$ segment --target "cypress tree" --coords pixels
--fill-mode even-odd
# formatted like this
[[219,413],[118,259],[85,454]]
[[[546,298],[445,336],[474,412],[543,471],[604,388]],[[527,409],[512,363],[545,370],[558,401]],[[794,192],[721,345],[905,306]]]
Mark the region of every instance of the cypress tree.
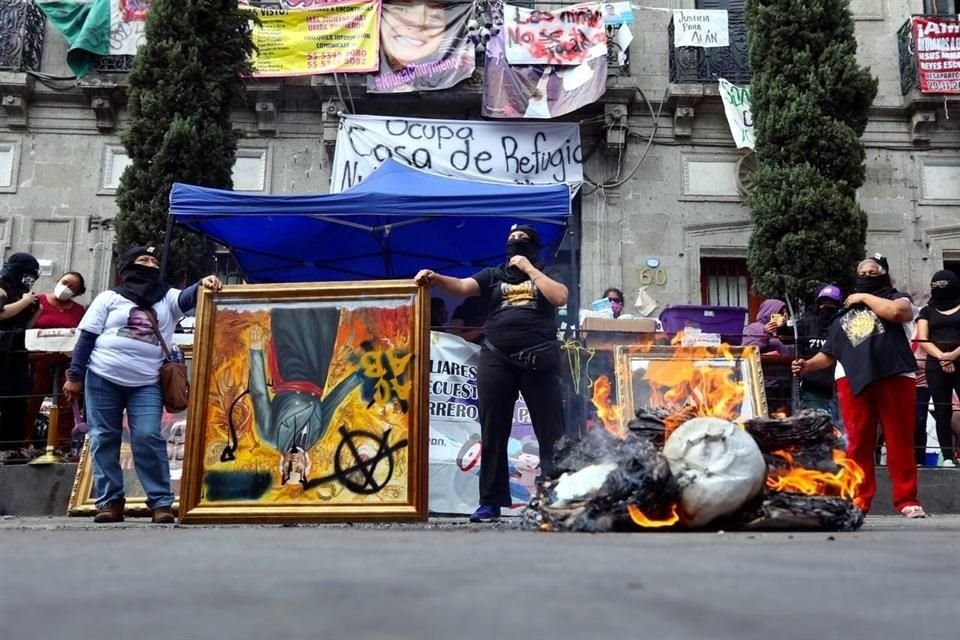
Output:
[[[129,76],[128,107],[129,122],[121,137],[132,163],[122,175],[117,193],[116,244],[120,251],[131,245],[161,243],[164,238],[170,190],[174,181],[231,190],[237,142],[242,133],[231,126],[231,107],[243,94],[243,76],[251,73],[250,56],[253,50],[250,26],[251,14],[238,8],[237,0],[154,0],[147,18],[146,41],[138,51]],[[209,264],[209,246],[198,237],[178,229],[172,246],[171,265],[166,274],[173,281],[197,277]]]
[[856,261],[864,256],[867,217],[856,201],[856,191],[865,180],[865,151],[860,139],[867,125],[869,109],[877,92],[877,80],[856,62],[857,45],[848,0],[747,0],[747,20],[752,81],[752,100],[758,165],[753,192],[749,199],[754,227],[747,256],[755,290],[762,295],[808,298],[814,283],[835,282],[849,291]]

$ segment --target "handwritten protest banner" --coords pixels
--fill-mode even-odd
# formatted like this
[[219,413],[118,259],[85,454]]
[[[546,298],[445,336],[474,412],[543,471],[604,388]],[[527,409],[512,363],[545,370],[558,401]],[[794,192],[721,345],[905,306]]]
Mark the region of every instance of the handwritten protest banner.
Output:
[[446,89],[471,76],[476,68],[475,47],[469,38],[468,24],[473,15],[474,5],[470,2],[435,3],[424,0],[383,0],[380,34],[381,43],[379,73],[367,77],[367,90],[373,93],[397,93]]
[[389,158],[415,168],[441,175],[511,184],[549,184],[566,183],[577,187],[583,180],[581,140],[578,123],[510,123],[424,119],[359,115],[341,115],[331,177],[330,192],[337,193],[360,183]]
[[957,19],[936,17],[914,17],[913,22],[913,31],[921,93],[960,94],[960,23]]
[[755,142],[753,120],[751,109],[751,93],[750,88],[737,86],[721,78],[719,82],[719,88],[729,126],[737,147],[755,149]]
[[554,10],[530,9],[504,4],[506,52],[508,63],[515,64],[579,65],[589,60],[607,55],[607,40],[601,3],[572,5]]
[[306,9],[279,9],[253,8],[261,23],[253,29],[253,39],[257,49],[253,55],[254,76],[273,77],[342,73],[360,73],[376,71],[379,65],[379,34],[380,0],[331,0],[325,4]]
[[675,47],[695,47],[708,48],[729,46],[728,12],[724,10],[673,10],[674,42]]

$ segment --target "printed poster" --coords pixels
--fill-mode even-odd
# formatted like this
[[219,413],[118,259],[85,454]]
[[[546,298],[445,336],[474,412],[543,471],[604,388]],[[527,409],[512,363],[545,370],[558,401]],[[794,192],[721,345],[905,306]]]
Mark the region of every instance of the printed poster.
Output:
[[578,123],[509,123],[474,120],[449,120],[343,114],[340,119],[336,148],[331,173],[330,193],[338,193],[360,183],[389,158],[408,166],[435,174],[467,179],[510,184],[569,184],[575,190],[583,180],[582,153]]
[[729,45],[728,10],[673,10],[674,42],[675,47],[698,47],[702,48],[725,47]]
[[921,93],[960,94],[960,21],[954,18],[932,17],[914,17],[913,22],[913,34],[916,51],[917,65]]
[[[436,513],[469,514],[477,507],[479,498],[479,470],[481,461],[480,428],[476,381],[480,347],[457,336],[440,332],[431,332],[429,494],[429,510]],[[524,506],[535,493],[535,482],[540,470],[539,448],[526,405],[521,397],[514,407],[513,427],[508,444],[508,463],[510,475],[510,492],[515,510]]]
[[607,55],[607,39],[602,7],[599,2],[565,6],[552,10],[530,9],[508,4],[504,4],[504,26],[507,61],[512,64],[577,65]]
[[475,48],[468,36],[468,23],[473,14],[473,2],[430,2],[423,0],[384,0],[381,14],[379,73],[368,76],[367,85],[368,91],[374,93],[398,93],[447,89],[470,77],[475,69]]
[[282,77],[336,73],[365,73],[375,71],[379,68],[379,36],[380,0],[331,0],[324,4],[305,9],[265,8],[250,8],[259,18],[260,24],[254,27],[253,40],[256,47],[252,60],[255,77]]
[[722,78],[719,81],[719,88],[729,126],[737,148],[755,148],[754,125],[751,109],[751,91],[749,87],[739,87]]
[[504,37],[501,31],[488,42],[485,66],[484,88],[481,115],[487,118],[526,118],[547,119],[562,116],[599,100],[605,92],[608,69],[607,57],[596,58],[576,67],[545,65],[510,65],[504,53]]

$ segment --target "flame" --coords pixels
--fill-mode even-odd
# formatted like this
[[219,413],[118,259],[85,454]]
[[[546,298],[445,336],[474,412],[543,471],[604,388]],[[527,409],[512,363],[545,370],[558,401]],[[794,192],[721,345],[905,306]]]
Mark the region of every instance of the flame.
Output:
[[635,504],[629,504],[627,507],[629,514],[634,523],[643,528],[661,528],[671,526],[679,522],[679,517],[676,505],[671,506],[671,513],[668,518],[661,520],[655,520],[648,518]]
[[605,429],[619,438],[623,438],[625,435],[622,423],[622,411],[621,407],[611,402],[610,397],[612,390],[612,386],[608,377],[604,375],[597,378],[594,382],[594,389],[591,401],[597,411],[597,415],[603,422]]
[[779,451],[772,454],[787,461],[790,466],[785,472],[769,475],[766,485],[769,490],[783,492],[787,491],[819,496],[837,496],[849,500],[854,500],[858,489],[864,478],[864,472],[855,461],[847,457],[843,451],[833,450],[833,461],[840,469],[835,473],[817,471],[794,465],[794,458],[788,451]]

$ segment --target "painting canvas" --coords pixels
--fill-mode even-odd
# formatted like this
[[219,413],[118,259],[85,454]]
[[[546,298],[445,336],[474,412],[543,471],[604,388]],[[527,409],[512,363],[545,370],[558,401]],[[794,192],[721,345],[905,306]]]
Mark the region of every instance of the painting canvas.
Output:
[[203,291],[199,300],[192,390],[186,460],[180,515],[182,522],[266,522],[424,519],[427,512],[427,455],[428,427],[425,397],[429,365],[428,298],[412,281],[377,281],[371,282],[228,286],[218,293]]
[[748,347],[732,347],[723,345],[718,347],[679,348],[666,346],[631,347],[621,346],[617,348],[617,384],[624,422],[630,421],[638,408],[671,405],[722,403],[726,409],[718,413],[736,421],[767,415],[767,408],[759,357],[755,349]]
[[[164,410],[161,425],[161,434],[167,442],[167,451],[171,477],[171,487],[175,496],[179,498],[185,448],[187,423],[187,411],[171,414]],[[96,511],[96,495],[93,485],[93,465],[89,447],[89,440],[85,439],[83,444],[73,487],[68,504],[68,516],[93,516]],[[135,471],[128,427],[125,416],[120,454],[120,464],[123,474],[124,489],[126,500],[124,511],[127,516],[147,515],[149,511],[146,504],[146,494]],[[186,356],[188,371],[192,368],[192,358],[190,346],[180,345]],[[175,512],[179,508],[176,500],[173,506]]]

